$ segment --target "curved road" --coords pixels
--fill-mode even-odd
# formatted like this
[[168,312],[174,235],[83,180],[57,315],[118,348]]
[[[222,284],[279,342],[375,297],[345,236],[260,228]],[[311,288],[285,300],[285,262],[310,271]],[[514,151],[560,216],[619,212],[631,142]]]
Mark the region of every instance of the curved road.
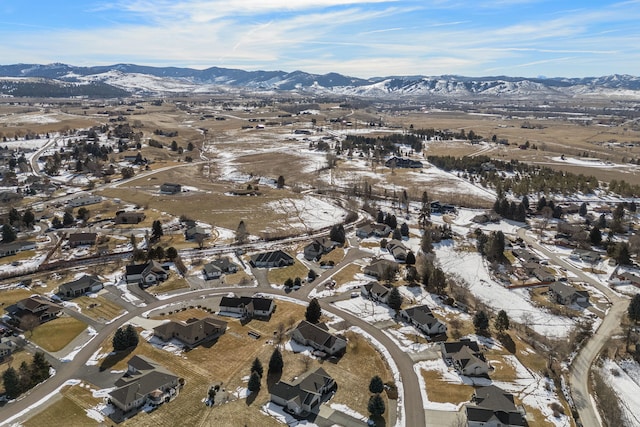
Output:
[[[145,312],[170,304],[184,302],[208,296],[224,295],[231,291],[241,295],[250,295],[260,291],[260,287],[243,290],[233,287],[228,288],[208,289],[179,295],[163,300],[158,300],[143,307],[139,307],[129,312],[115,321],[104,326],[92,340],[79,351],[72,361],[62,364],[54,376],[32,390],[20,400],[6,405],[0,409],[0,419],[5,420],[0,422],[0,426],[5,425],[9,419],[37,403],[63,385],[67,380],[76,378],[78,372],[82,370],[89,359],[103,344],[106,338],[122,325]],[[413,369],[413,363],[406,353],[402,352],[392,340],[379,330],[370,324],[357,317],[338,309],[323,302],[322,306],[327,311],[342,317],[348,324],[359,327],[386,347],[398,368],[402,381],[404,400],[405,415],[404,426],[425,426],[425,419],[419,383]],[[290,298],[293,296],[274,288],[268,290],[269,294],[286,296]]]
[[588,283],[603,293],[612,304],[603,321],[594,334],[580,350],[572,362],[570,368],[569,383],[573,400],[581,422],[584,427],[601,427],[601,420],[589,387],[590,370],[596,358],[611,337],[618,332],[623,315],[627,312],[629,300],[620,296],[596,280],[586,274],[581,270],[566,262],[557,255],[539,244],[536,240],[526,234],[526,229],[522,228],[518,230],[518,235],[530,246],[542,253],[556,264],[561,266],[572,272],[582,281]]

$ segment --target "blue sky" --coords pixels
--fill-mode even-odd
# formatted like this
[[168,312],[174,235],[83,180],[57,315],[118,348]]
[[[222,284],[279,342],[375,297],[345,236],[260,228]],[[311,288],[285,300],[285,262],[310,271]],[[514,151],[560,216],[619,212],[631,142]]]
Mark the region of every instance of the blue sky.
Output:
[[131,0],[112,1],[92,0],[0,0],[0,62],[4,64],[61,62],[77,65],[102,65],[118,63],[205,68],[213,66],[251,70],[301,70],[314,73],[336,72],[357,77],[454,74],[470,76],[504,75],[532,77],[544,75],[574,77],[614,74],[640,74],[640,1],[506,0],[420,0],[398,1],[376,0]]

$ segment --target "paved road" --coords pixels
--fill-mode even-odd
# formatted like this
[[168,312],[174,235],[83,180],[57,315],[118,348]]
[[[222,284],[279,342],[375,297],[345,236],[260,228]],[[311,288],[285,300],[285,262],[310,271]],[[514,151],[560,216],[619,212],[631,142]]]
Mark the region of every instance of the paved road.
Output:
[[628,299],[621,297],[610,289],[572,265],[566,262],[555,253],[548,250],[526,234],[526,230],[522,228],[517,233],[530,246],[542,253],[554,263],[563,267],[574,274],[582,281],[588,283],[606,295],[612,305],[596,332],[583,346],[573,361],[570,368],[569,383],[573,399],[581,421],[584,427],[601,427],[600,417],[592,399],[589,384],[590,370],[596,358],[608,341],[616,332],[619,328],[622,317],[626,312],[629,303]]

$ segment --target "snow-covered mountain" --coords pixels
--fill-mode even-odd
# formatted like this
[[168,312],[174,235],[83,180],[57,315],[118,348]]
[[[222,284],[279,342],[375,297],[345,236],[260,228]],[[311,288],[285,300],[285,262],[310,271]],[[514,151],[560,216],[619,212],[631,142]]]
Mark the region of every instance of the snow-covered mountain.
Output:
[[133,64],[118,64],[109,66],[79,67],[57,63],[45,65],[31,64],[19,64],[0,66],[0,96],[37,96],[38,89],[42,91],[41,96],[66,96],[75,91],[77,95],[107,97],[130,94],[145,95],[158,95],[220,92],[225,90],[242,89],[253,91],[290,91],[319,94],[393,98],[410,97],[425,97],[488,98],[499,97],[514,98],[611,97],[640,98],[640,77],[626,75],[616,75],[582,78],[526,78],[499,76],[495,77],[468,77],[449,75],[431,77],[417,76],[394,76],[365,79],[346,76],[335,73],[320,75],[297,71],[292,72],[276,71],[248,71],[215,67],[199,70],[187,68],[142,66]]

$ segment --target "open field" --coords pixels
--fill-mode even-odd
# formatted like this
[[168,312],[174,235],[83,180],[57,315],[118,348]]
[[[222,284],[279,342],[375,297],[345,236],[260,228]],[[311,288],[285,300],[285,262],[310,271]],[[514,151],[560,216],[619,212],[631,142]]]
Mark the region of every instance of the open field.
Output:
[[124,310],[124,309],[106,298],[99,296],[95,298],[91,298],[86,296],[81,296],[73,300],[81,309],[83,314],[97,320],[109,320],[114,318],[121,314]]
[[421,369],[421,373],[426,385],[426,391],[430,401],[434,402],[458,404],[469,401],[475,389],[471,386],[460,384],[453,384],[443,380],[440,372],[433,370],[427,370]]
[[50,352],[55,352],[61,350],[83,331],[87,328],[86,324],[71,317],[60,317],[43,324],[35,328],[32,334],[28,332],[27,337],[32,341],[44,349]]
[[302,264],[299,260],[295,259],[294,264],[290,266],[279,268],[273,268],[269,269],[267,276],[270,283],[275,284],[282,285],[289,277],[293,280],[297,277],[303,279],[307,277],[308,271],[307,267]]

